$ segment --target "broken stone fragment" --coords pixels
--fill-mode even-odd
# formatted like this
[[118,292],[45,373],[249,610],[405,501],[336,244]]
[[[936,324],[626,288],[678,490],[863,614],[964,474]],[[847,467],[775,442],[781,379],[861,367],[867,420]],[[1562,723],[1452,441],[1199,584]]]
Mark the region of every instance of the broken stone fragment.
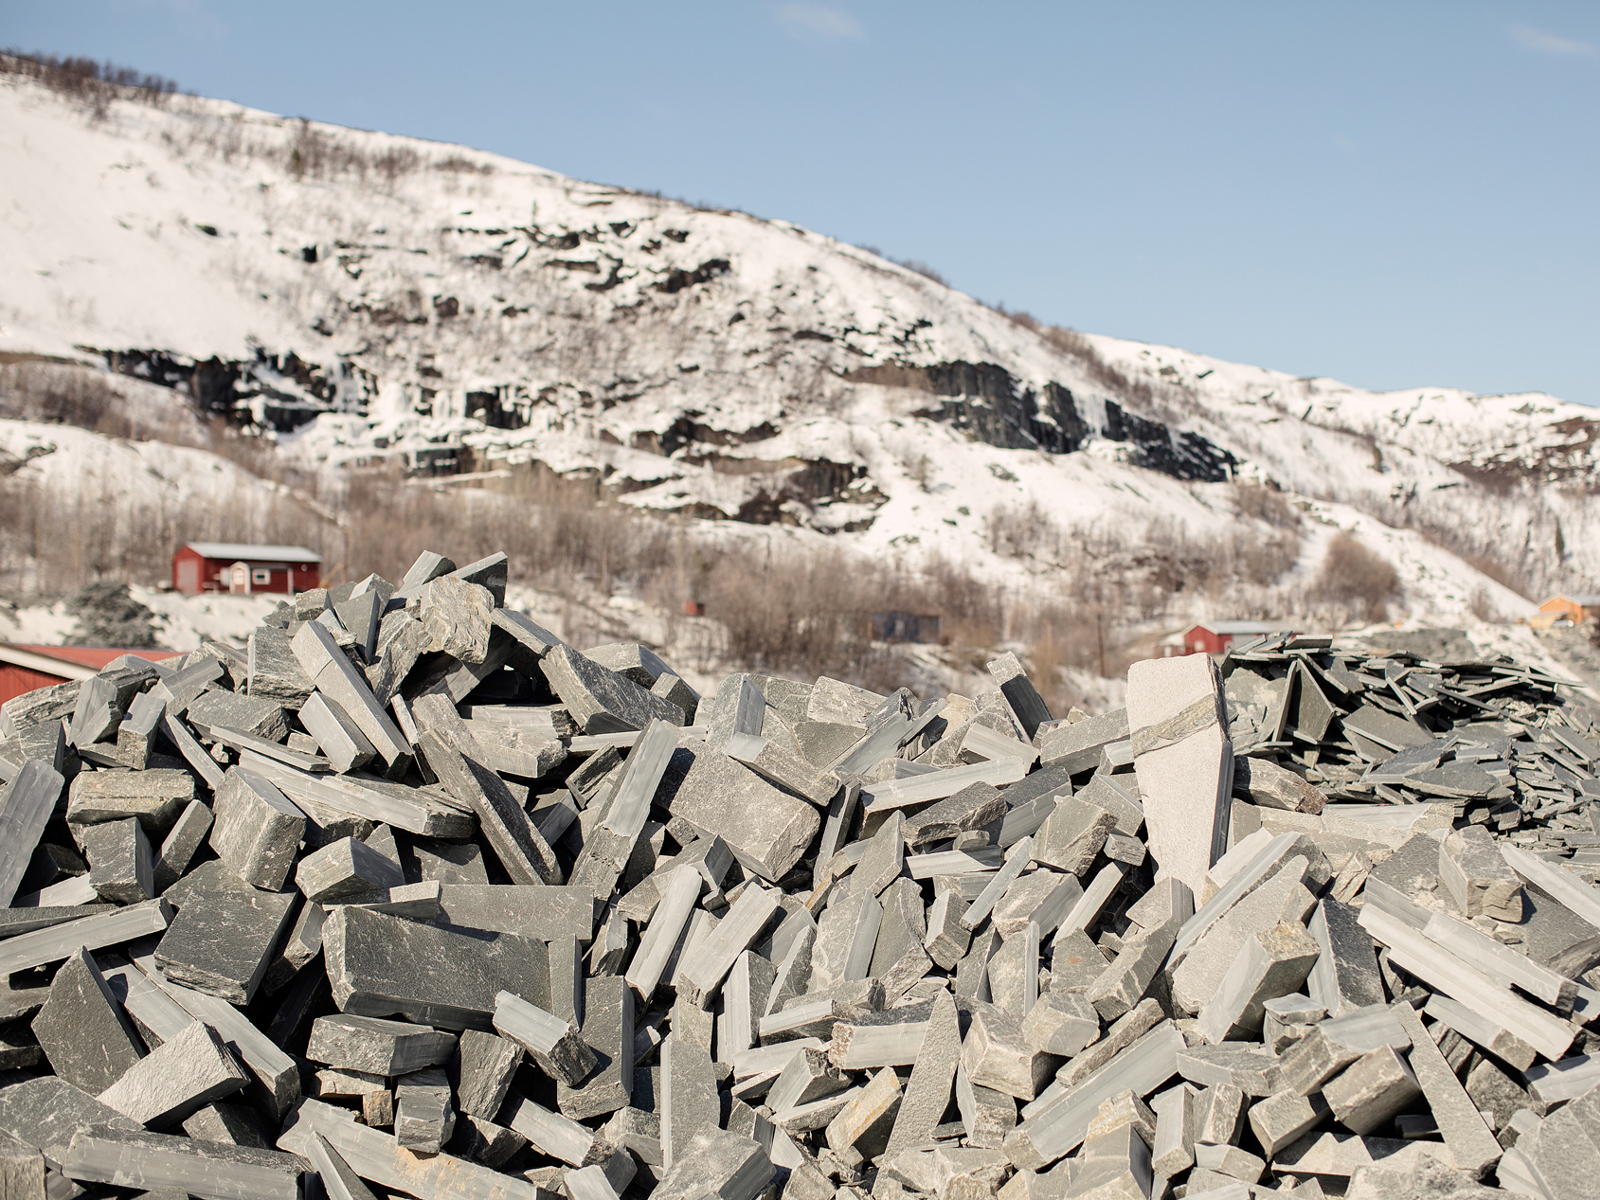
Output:
[[1439,881],[1453,901],[1457,910],[1469,919],[1482,916],[1498,921],[1520,923],[1523,915],[1523,894],[1522,881],[1500,853],[1499,845],[1486,829],[1474,825],[1448,834],[1439,845]]
[[1218,668],[1207,654],[1135,662],[1128,671],[1128,721],[1148,836],[1148,848],[1160,874],[1178,877],[1198,897],[1207,871],[1227,848],[1233,774],[1232,747]]
[[487,655],[494,600],[488,589],[452,576],[444,576],[430,582],[422,588],[419,616],[427,639],[423,647],[423,653],[441,652],[463,663],[482,663]]
[[1396,1114],[1403,1112],[1421,1095],[1421,1090],[1409,1065],[1392,1046],[1382,1046],[1364,1055],[1322,1085],[1322,1093],[1336,1120],[1355,1133],[1368,1134],[1387,1125]]
[[124,905],[152,899],[156,894],[149,842],[139,821],[131,818],[84,827],[78,837],[90,864],[90,883],[100,898]]
[[1081,993],[1058,991],[1053,989],[1040,997],[1022,1022],[1022,1032],[1029,1045],[1041,1052],[1064,1057],[1075,1056],[1100,1037],[1101,1029],[1100,1017],[1093,1004]]
[[1326,802],[1321,792],[1296,773],[1264,758],[1242,757],[1234,761],[1233,791],[1244,794],[1256,806],[1312,814],[1321,813]]
[[263,892],[249,887],[203,893],[185,902],[155,948],[155,961],[168,980],[240,1005],[249,1003],[262,983],[276,947],[294,912],[296,893]]
[[1050,1075],[1050,1056],[1035,1049],[1025,1036],[1020,1023],[990,1005],[976,1004],[962,1048],[961,1064],[972,1084],[990,1088],[1023,1100],[1032,1100]]
[[509,1039],[476,1030],[467,1030],[460,1035],[454,1073],[457,1104],[464,1115],[492,1118],[499,1112],[524,1053],[522,1047]]
[[1282,923],[1248,936],[1213,998],[1201,1010],[1198,1029],[1213,1045],[1235,1037],[1259,1035],[1264,1018],[1265,1001],[1299,991],[1321,951],[1304,929],[1297,924]]
[[744,868],[771,882],[783,878],[809,849],[821,826],[822,816],[814,806],[779,789],[724,754],[703,745],[695,750],[680,749],[673,763],[692,752],[693,760],[672,798],[669,811],[691,825],[702,837],[720,836]]
[[397,1145],[419,1154],[438,1155],[455,1128],[455,1113],[451,1103],[451,1091],[447,1077],[442,1070],[429,1069],[402,1076],[396,1082],[395,1097],[394,1134]]
[[[459,933],[350,906],[335,906],[323,929],[323,950],[334,1001],[346,1013],[379,1017],[400,1014],[423,1023],[453,1029],[490,1027],[497,992],[514,987],[518,995],[549,1001],[550,983],[548,951],[542,942],[511,934]],[[436,969],[439,962],[451,963],[448,973]]]
[[80,947],[68,955],[50,985],[49,996],[30,1026],[55,1075],[92,1095],[105,1091],[142,1058],[143,1048],[120,1003],[114,997],[96,963],[86,950]]
[[578,1029],[560,1018],[509,992],[501,991],[495,998],[494,1025],[497,1032],[522,1046],[547,1075],[570,1086],[577,1086],[594,1067],[597,1061],[593,1052],[584,1042]]
[[1060,799],[1034,837],[1035,855],[1039,861],[1080,877],[1086,874],[1095,861],[1116,823],[1114,814],[1076,797],[1068,796]]
[[306,829],[306,815],[282,794],[274,784],[255,772],[239,767],[230,768],[214,800],[210,845],[241,879],[256,887],[274,890],[280,888],[288,877]]
[[243,1088],[251,1078],[238,1064],[210,1027],[195,1020],[176,1038],[162,1044],[128,1070],[97,1099],[150,1129],[161,1129],[181,1121],[199,1109]]
[[195,798],[195,778],[186,770],[158,768],[136,771],[121,769],[80,771],[70,785],[66,818],[70,825],[87,825],[136,817],[150,837],[160,837],[169,829],[183,808]]
[[625,677],[605,668],[565,645],[557,645],[540,659],[540,668],[563,704],[587,735],[641,730],[654,718],[672,725],[682,726],[687,721],[683,709],[659,697]]
[[893,1068],[885,1068],[878,1072],[862,1090],[827,1126],[825,1137],[828,1146],[837,1152],[851,1149],[865,1159],[875,1158],[886,1146],[903,1097],[901,1085]]
[[327,904],[358,903],[383,897],[390,889],[405,885],[405,878],[398,864],[364,843],[352,838],[342,838],[301,858],[295,874],[295,884],[309,902]]
[[447,1062],[457,1045],[456,1036],[411,1023],[345,1014],[318,1017],[312,1024],[306,1057],[332,1067],[380,1076],[399,1076]]

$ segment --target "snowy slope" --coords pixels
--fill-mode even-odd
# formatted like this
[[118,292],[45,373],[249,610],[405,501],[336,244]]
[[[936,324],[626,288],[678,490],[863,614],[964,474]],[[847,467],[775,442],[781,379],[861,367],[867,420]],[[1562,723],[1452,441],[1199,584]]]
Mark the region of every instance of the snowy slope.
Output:
[[[0,74],[0,350],[106,363],[187,392],[198,409],[248,415],[301,464],[336,466],[392,457],[491,478],[539,465],[597,476],[632,504],[733,521],[727,534],[842,544],[914,562],[931,549],[1021,587],[1046,588],[1093,553],[1138,556],[1156,526],[1203,549],[1231,536],[1269,532],[1236,512],[1233,478],[1282,487],[1304,512],[1299,559],[1279,586],[1304,586],[1336,529],[1350,530],[1400,568],[1411,613],[1454,618],[1479,593],[1505,614],[1528,606],[1462,560],[1462,553],[1492,556],[1539,588],[1600,586],[1593,412],[1544,397],[1479,397],[1434,389],[1384,395],[1092,335],[1057,343],[919,274],[800,227],[604,187],[468,149],[291,120],[216,101],[174,98],[163,108],[119,101],[98,121],[40,87]],[[1009,518],[1035,530],[1029,546],[998,547],[994,533]],[[1236,594],[1189,598],[1189,615],[1228,615]]]

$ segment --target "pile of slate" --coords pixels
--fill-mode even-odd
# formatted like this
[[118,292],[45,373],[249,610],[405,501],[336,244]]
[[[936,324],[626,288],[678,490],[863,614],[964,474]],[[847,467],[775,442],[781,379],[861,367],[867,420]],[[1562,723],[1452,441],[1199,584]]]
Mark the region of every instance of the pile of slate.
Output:
[[157,1193],[234,1200],[410,1195],[423,1200],[756,1200],[1026,1200],[1293,1197],[1591,1197],[1600,1183],[1599,891],[1590,884],[1600,837],[1599,731],[1567,682],[1511,661],[1437,663],[1301,637],[1261,640],[1230,653],[1135,663],[1125,711],[1054,718],[1012,654],[989,664],[998,687],[976,697],[881,696],[836,680],[731,675],[704,699],[648,648],[622,643],[580,651],[506,607],[503,555],[464,567],[429,553],[396,586],[378,577],[294,597],[238,648],[215,644],[161,663],[122,657],[91,678],[29,693],[0,706],[0,964],[0,1171],[6,1198]]

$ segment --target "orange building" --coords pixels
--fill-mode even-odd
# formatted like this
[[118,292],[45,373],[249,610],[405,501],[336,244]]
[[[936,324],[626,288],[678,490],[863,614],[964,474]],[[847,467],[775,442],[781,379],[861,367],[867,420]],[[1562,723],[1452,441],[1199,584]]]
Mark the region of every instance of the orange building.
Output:
[[1554,620],[1569,619],[1575,624],[1581,624],[1584,620],[1600,618],[1600,594],[1585,594],[1573,593],[1553,596],[1540,605],[1538,611],[1541,616],[1548,616],[1549,621],[1537,621],[1536,624],[1547,624]]

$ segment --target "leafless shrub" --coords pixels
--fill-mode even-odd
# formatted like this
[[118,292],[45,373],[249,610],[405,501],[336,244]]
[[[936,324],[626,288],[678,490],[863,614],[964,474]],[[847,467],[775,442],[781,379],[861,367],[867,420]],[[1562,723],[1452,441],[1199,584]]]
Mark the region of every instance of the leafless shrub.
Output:
[[0,73],[27,78],[84,105],[95,115],[104,116],[110,101],[119,97],[161,107],[179,90],[175,82],[158,75],[148,74],[109,62],[99,63],[85,57],[65,57],[7,49],[0,52]]
[[1281,490],[1274,485],[1237,482],[1232,485],[1232,495],[1236,509],[1241,516],[1262,521],[1277,528],[1286,529],[1298,528],[1300,521],[1300,514],[1290,503]]
[[1469,599],[1469,611],[1479,620],[1488,623],[1504,623],[1505,618],[1493,603],[1486,588],[1481,587],[1474,590]]
[[891,260],[898,265],[925,277],[938,284],[948,286],[945,278],[940,272],[930,265],[920,260],[912,258]]
[[1350,534],[1342,532],[1330,542],[1315,587],[1326,600],[1346,605],[1369,621],[1386,620],[1389,602],[1398,600],[1402,593],[1398,574],[1393,564],[1365,546]]
[[991,552],[1015,559],[1034,558],[1053,562],[1060,558],[1065,535],[1036,499],[1030,497],[1025,503],[1016,505],[1001,504],[992,509],[985,519],[985,531]]
[[110,437],[198,445],[198,424],[184,404],[169,393],[147,388],[153,394],[136,398],[126,393],[126,382],[99,368],[22,356],[0,355],[0,417],[80,427]]
[[447,157],[436,161],[432,164],[434,170],[464,174],[474,174],[489,175],[494,172],[493,164],[476,162],[457,154],[452,154]]

